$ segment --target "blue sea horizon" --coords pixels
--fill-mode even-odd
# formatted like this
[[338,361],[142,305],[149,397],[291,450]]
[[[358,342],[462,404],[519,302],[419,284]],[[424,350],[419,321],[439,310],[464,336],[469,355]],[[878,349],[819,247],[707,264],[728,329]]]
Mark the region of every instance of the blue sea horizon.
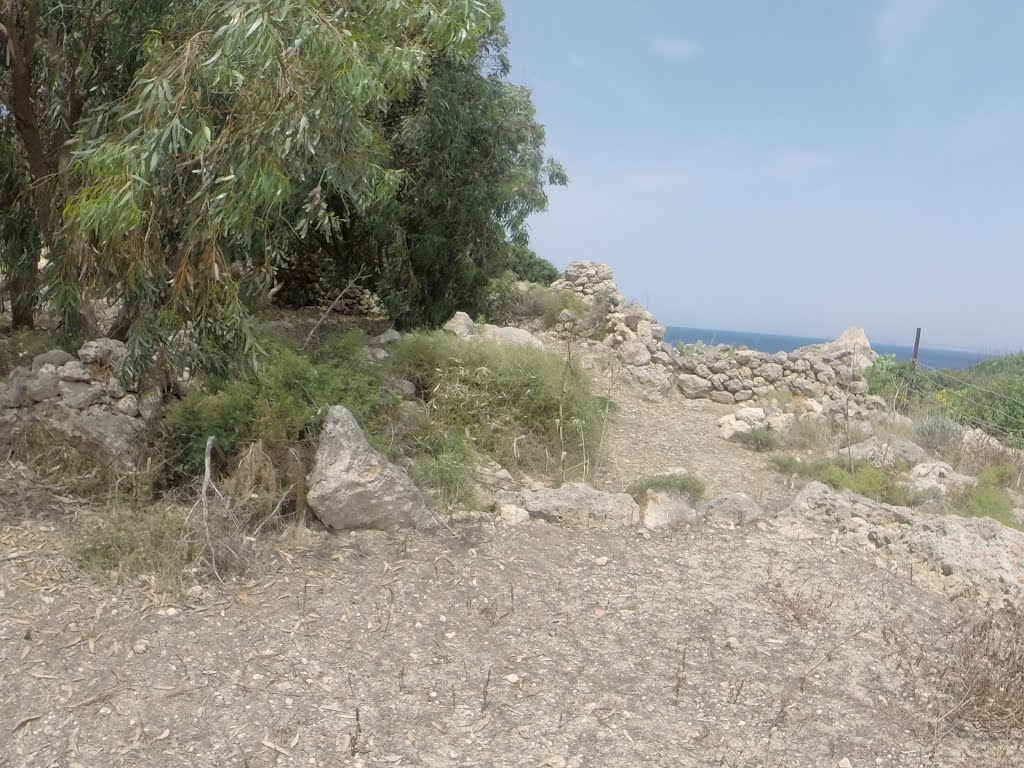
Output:
[[[807,345],[824,343],[832,339],[750,332],[668,326],[666,330],[666,341],[674,346],[679,343],[692,344],[700,341],[707,345],[722,344],[739,347],[744,346],[750,349],[767,353],[788,352]],[[933,348],[921,346],[918,362],[924,367],[938,369],[962,370],[999,355],[965,351]],[[872,348],[881,355],[895,355],[897,360],[912,360],[913,346],[872,343]]]

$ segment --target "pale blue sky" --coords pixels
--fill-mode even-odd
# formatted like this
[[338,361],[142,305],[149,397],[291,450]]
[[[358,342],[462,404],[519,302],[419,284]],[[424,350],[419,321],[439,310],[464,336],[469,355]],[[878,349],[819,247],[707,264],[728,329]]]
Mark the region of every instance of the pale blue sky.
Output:
[[926,346],[1015,351],[1024,347],[1024,8],[1022,0],[630,0],[505,0],[514,79],[532,88],[540,121],[547,126],[549,151],[566,166],[572,183],[552,192],[549,212],[532,220],[533,247],[560,268],[577,258],[610,263],[624,292],[645,304],[667,324],[832,337],[849,325],[863,325],[873,341],[909,344],[921,324]]

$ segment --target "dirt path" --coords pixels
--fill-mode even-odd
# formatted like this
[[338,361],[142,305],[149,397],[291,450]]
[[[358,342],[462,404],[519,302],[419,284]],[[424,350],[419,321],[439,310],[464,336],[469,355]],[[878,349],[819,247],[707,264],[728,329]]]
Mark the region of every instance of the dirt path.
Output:
[[948,607],[939,597],[918,590],[908,578],[819,540],[789,541],[771,525],[739,531],[707,528],[669,534],[574,532],[539,523],[516,529],[475,528],[456,535],[329,534],[295,530],[279,541],[266,573],[250,582],[211,587],[189,597],[171,598],[146,581],[109,587],[82,579],[64,558],[60,526],[8,517],[0,525],[0,764],[4,766],[581,766],[836,766],[846,757],[852,766],[981,766],[974,745],[949,735],[934,747],[923,702],[913,700],[884,634],[891,630],[928,643],[937,635]]
[[611,393],[618,407],[609,434],[610,455],[603,479],[609,487],[622,488],[639,478],[667,470],[682,468],[707,482],[709,495],[718,495],[733,492],[745,492],[757,500],[766,511],[778,512],[790,503],[795,494],[783,478],[769,467],[766,457],[740,445],[721,440],[717,421],[723,416],[735,412],[735,408],[701,400],[688,400],[676,391],[656,403],[645,400],[643,391],[627,376],[617,371],[603,375],[600,387]]

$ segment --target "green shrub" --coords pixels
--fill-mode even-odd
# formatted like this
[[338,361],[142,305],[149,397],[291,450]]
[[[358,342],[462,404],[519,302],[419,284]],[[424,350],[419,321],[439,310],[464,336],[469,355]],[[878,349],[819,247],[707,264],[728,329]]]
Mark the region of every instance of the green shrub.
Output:
[[742,444],[758,452],[766,452],[774,450],[777,446],[777,434],[767,426],[755,428],[748,432],[735,435],[736,439]]
[[771,461],[777,470],[786,474],[794,474],[824,483],[837,490],[848,490],[858,494],[881,502],[898,506],[918,506],[935,497],[933,492],[917,493],[897,484],[895,475],[888,473],[865,462],[853,462],[852,471],[849,464],[835,460],[804,462],[790,456],[778,455],[772,457]]
[[[566,373],[564,361],[556,355],[530,347],[514,347],[478,339],[466,341],[443,334],[408,334],[392,348],[392,372],[414,383],[420,397],[427,403],[431,418],[444,446],[457,436],[466,437],[470,449],[492,458],[507,468],[520,468],[528,472],[554,472],[558,467],[562,446],[558,426],[560,404],[564,408],[566,465],[578,475],[597,458],[609,402],[593,394],[586,374],[574,368]],[[562,378],[567,386],[562,397]]]
[[910,379],[913,365],[908,361],[897,361],[895,355],[885,355],[878,358],[865,372],[865,377],[871,394],[881,396],[892,408],[894,404],[898,411],[905,409],[907,405],[907,383]]
[[976,486],[968,489],[955,501],[954,505],[958,513],[970,517],[987,517],[997,521],[1008,527],[1021,530],[1022,526],[1015,517],[1013,511],[1013,503],[1005,489],[997,485],[978,482]]
[[941,408],[930,407],[913,414],[913,440],[924,449],[948,459],[952,464],[957,464],[963,441],[963,426],[947,411]]
[[984,469],[978,477],[978,481],[979,485],[993,486],[1003,488],[1007,488],[1016,483],[1020,474],[1020,470],[1015,465],[1009,464]]
[[556,326],[563,311],[568,311],[576,321],[581,322],[588,316],[589,305],[579,295],[572,291],[554,289],[539,285],[531,285],[525,293],[520,294],[517,315],[522,318],[540,318],[545,328],[552,328]]
[[693,475],[685,473],[671,473],[654,475],[637,481],[627,488],[626,492],[632,496],[637,497],[648,491],[685,497],[695,506],[703,499],[705,492],[705,484],[701,479]]
[[506,325],[512,323],[516,318],[522,303],[522,293],[517,285],[518,277],[511,271],[489,281],[486,291],[486,298],[484,304],[484,321],[500,325]]
[[769,462],[780,472],[789,475],[804,475],[806,468],[811,465],[785,453],[771,456]]
[[417,455],[413,461],[411,474],[415,482],[426,491],[427,498],[432,508],[444,511],[477,509],[480,505],[475,493],[475,456],[464,440],[455,437],[448,439],[440,448]]
[[234,454],[245,443],[258,439],[270,443],[299,441],[316,436],[328,407],[341,404],[350,409],[372,443],[379,449],[387,449],[388,402],[380,391],[380,372],[367,362],[360,333],[347,333],[329,340],[316,350],[311,358],[277,341],[268,340],[265,345],[269,353],[256,374],[237,380],[212,382],[208,389],[193,391],[167,413],[158,440],[158,451],[167,457],[171,478],[192,477],[202,472],[206,439],[213,435],[227,453]]

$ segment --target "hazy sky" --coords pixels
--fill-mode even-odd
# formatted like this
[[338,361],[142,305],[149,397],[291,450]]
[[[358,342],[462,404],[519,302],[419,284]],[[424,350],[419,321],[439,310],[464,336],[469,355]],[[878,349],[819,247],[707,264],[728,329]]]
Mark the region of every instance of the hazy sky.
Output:
[[572,183],[552,192],[549,212],[532,220],[533,247],[561,268],[574,259],[595,259],[612,265],[621,288],[668,324],[831,337],[850,325],[862,325],[876,342],[912,343],[915,326],[923,326],[925,345],[1002,351],[1024,348],[1024,3],[1019,0],[733,0],[505,0],[514,79],[532,88],[540,121],[547,126],[549,151],[566,166]]

